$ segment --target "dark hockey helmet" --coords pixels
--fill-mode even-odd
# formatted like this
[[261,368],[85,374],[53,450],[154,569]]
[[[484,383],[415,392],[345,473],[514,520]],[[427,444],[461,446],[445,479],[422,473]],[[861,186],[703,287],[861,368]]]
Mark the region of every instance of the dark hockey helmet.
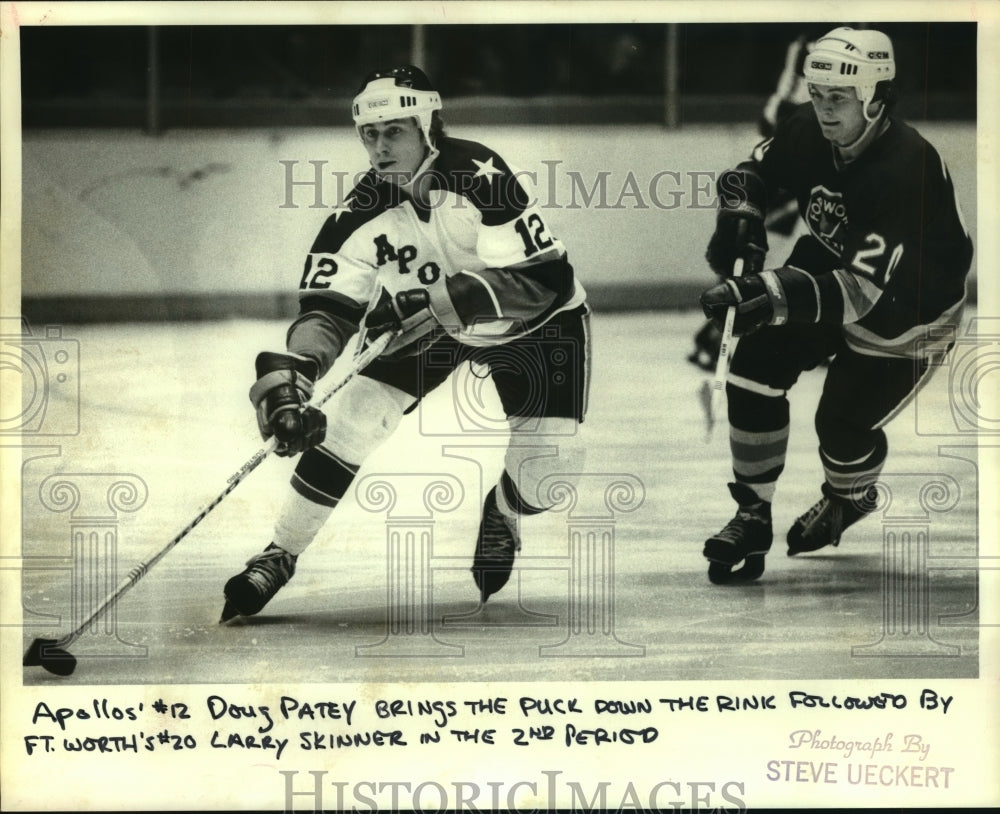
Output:
[[366,124],[414,116],[418,121],[429,145],[431,142],[430,129],[434,111],[442,109],[441,98],[424,72],[416,66],[406,65],[372,71],[364,80],[353,101],[352,113],[355,124],[359,129]]

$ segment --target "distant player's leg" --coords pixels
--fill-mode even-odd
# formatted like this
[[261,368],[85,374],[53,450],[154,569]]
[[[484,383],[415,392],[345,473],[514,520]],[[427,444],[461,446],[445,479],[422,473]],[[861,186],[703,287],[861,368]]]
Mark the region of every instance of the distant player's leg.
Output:
[[501,477],[486,495],[471,570],[483,602],[506,585],[510,577],[517,552],[521,549],[520,518],[545,512],[553,503],[538,489],[544,478],[557,473],[571,483],[584,467],[585,452],[580,427],[586,413],[591,364],[590,353],[589,309],[582,307],[556,317],[529,336],[484,352],[477,357],[488,363],[512,431]]
[[224,588],[226,602],[222,622],[237,615],[249,616],[258,613],[293,576],[298,558],[312,542],[348,489],[364,459],[391,435],[413,398],[403,391],[363,374],[355,378],[333,397],[327,406],[328,421],[326,439],[321,445],[306,450],[299,459],[291,479],[290,488],[276,523],[272,541],[262,552],[250,558],[243,571],[229,579]]
[[779,329],[766,328],[742,338],[735,348],[726,387],[730,428],[730,444],[734,481],[729,484],[729,493],[737,505],[736,514],[719,532],[705,540],[703,554],[709,561],[708,579],[716,584],[740,583],[755,580],[763,574],[765,557],[772,544],[771,507],[778,479],[784,468],[789,435],[789,405],[786,394],[797,380],[801,371],[814,367],[826,352],[833,333],[814,326],[787,326]]
[[693,338],[694,348],[688,356],[686,360],[703,370],[710,372],[714,372],[720,351],[722,332],[710,319],[700,327]]
[[825,474],[820,499],[796,520],[787,535],[788,555],[817,550],[826,546],[837,546],[844,531],[877,508],[877,492],[874,485],[878,478],[888,453],[886,436],[882,428],[910,401],[931,370],[926,362],[861,355],[845,349],[838,354],[831,365],[816,416],[816,428],[820,443],[819,453]]

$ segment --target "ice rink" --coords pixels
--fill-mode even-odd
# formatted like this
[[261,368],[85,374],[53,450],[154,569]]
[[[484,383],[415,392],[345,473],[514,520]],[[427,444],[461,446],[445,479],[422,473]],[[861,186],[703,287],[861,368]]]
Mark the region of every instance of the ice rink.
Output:
[[[763,578],[754,585],[719,588],[708,583],[701,542],[733,516],[725,425],[708,440],[698,392],[706,375],[684,360],[702,315],[691,312],[595,313],[593,387],[585,431],[589,460],[575,502],[525,524],[517,572],[506,588],[481,608],[469,570],[482,496],[499,474],[505,441],[487,388],[483,404],[461,407],[477,382],[462,374],[432,394],[363,468],[351,493],[298,564],[298,574],[257,618],[219,626],[223,583],[267,543],[293,462],[271,456],[127,594],[104,622],[94,625],[70,648],[81,662],[69,679],[26,668],[27,684],[351,682],[918,678],[978,676],[977,473],[975,439],[956,431],[952,369],[942,369],[888,429],[891,455],[883,477],[890,504],[847,532],[839,548],[786,558],[784,530],[818,498],[821,475],[812,420],[823,371],[805,374],[793,392],[791,449],[774,507],[776,539]],[[66,633],[117,580],[182,530],[261,446],[247,396],[257,350],[282,347],[286,322],[277,320],[62,326],[60,349],[79,352],[79,432],[55,438],[25,438],[22,473],[24,640]],[[72,418],[76,393],[72,379],[50,392],[50,409]]]

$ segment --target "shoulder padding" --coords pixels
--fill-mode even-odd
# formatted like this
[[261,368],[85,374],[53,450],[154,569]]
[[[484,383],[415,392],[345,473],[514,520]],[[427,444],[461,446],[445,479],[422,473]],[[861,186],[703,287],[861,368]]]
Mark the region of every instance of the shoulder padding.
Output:
[[434,179],[440,188],[465,197],[481,214],[484,225],[490,226],[507,223],[520,215],[528,208],[530,201],[516,174],[499,154],[479,142],[443,137],[438,144],[440,154],[433,167]]

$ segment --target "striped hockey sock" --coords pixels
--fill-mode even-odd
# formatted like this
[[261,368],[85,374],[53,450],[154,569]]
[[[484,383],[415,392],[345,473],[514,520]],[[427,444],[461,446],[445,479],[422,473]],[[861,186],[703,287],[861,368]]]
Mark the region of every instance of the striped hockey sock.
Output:
[[304,497],[318,504],[334,508],[346,492],[357,473],[359,466],[344,461],[329,451],[321,447],[312,447],[301,456],[291,479],[292,488]]
[[274,542],[288,552],[297,555],[302,553],[314,539],[352,483],[359,467],[347,463],[321,447],[315,447],[308,450],[301,456],[291,479],[292,492],[287,499],[275,527]]
[[784,469],[789,437],[789,406],[784,391],[773,389],[735,376],[736,380],[727,386],[730,418],[730,431],[729,436],[733,470],[736,481],[752,489],[762,501],[772,502],[777,481]]
[[831,455],[821,447],[819,453],[824,470],[827,484],[832,495],[848,501],[860,501],[864,499],[869,489],[877,480],[887,456],[888,448],[885,433],[879,430],[874,433],[874,445],[869,452],[852,460],[840,460]]

